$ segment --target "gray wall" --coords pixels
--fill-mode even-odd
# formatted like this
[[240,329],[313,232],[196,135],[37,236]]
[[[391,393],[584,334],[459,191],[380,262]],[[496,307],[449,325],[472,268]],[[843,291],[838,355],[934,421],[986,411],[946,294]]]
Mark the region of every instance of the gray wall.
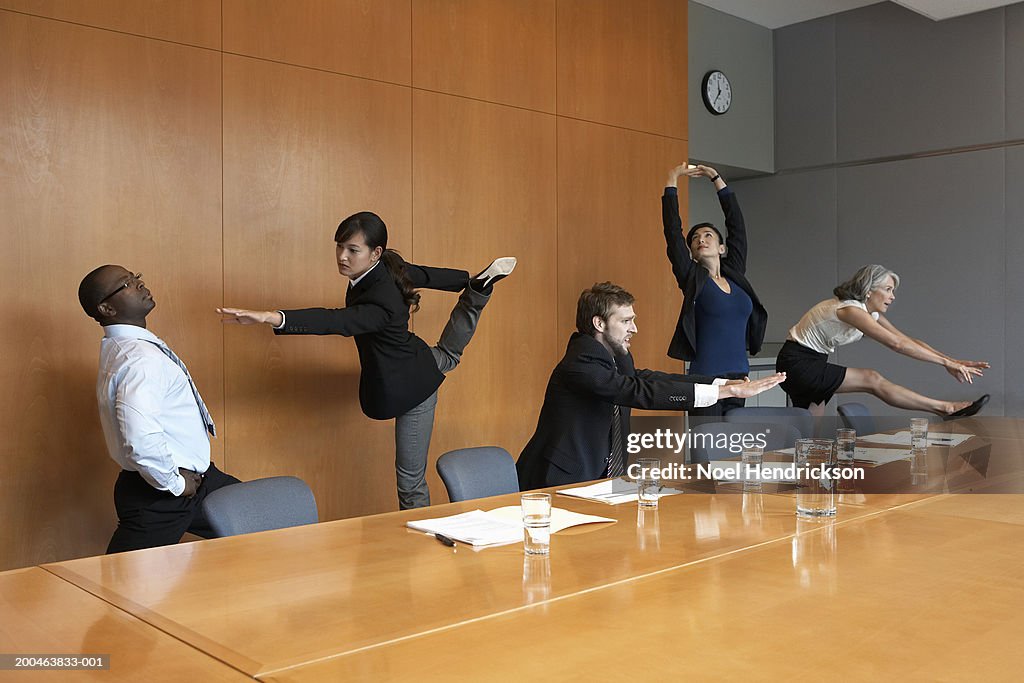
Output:
[[[692,159],[712,160],[727,167],[737,167],[767,174],[774,170],[772,32],[768,29],[690,1],[688,22],[689,82],[689,152]],[[700,87],[704,74],[711,69],[719,69],[729,77],[733,92],[732,106],[725,116],[713,116],[703,105],[700,94]]]
[[[867,339],[839,350],[837,360],[844,365],[875,368],[894,381],[942,399],[971,399],[986,391],[992,394],[989,414],[1024,415],[1024,313],[1020,310],[1024,294],[1024,145],[1024,3],[937,23],[887,2],[774,31],[776,175],[733,182],[751,228],[751,279],[770,312],[769,339],[777,342],[806,309],[830,295],[831,287],[864,263],[884,263],[904,278],[888,317],[897,327],[955,357],[987,359],[994,365],[974,386],[959,385],[943,369],[898,355]],[[849,394],[838,401],[861,400],[880,413],[898,412],[867,396]],[[690,214],[709,210],[698,197]]]

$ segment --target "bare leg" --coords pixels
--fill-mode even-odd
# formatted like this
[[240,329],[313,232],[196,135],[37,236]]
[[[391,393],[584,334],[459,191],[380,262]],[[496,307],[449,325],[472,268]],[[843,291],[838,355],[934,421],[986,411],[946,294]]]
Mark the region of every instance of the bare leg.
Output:
[[822,403],[813,403],[809,404],[808,409],[812,416],[817,417],[823,417],[824,415],[826,403],[824,402]]
[[836,393],[869,392],[891,406],[905,409],[931,412],[941,416],[947,415],[970,405],[971,401],[959,402],[942,401],[924,396],[888,380],[875,370],[860,368],[848,368],[844,381]]

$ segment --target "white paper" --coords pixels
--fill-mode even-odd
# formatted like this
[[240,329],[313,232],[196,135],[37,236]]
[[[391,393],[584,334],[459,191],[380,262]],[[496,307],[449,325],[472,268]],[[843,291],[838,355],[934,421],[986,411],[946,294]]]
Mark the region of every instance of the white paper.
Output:
[[[879,465],[900,460],[909,459],[912,454],[908,449],[894,449],[876,448],[856,447],[854,453],[854,461],[868,462]],[[842,464],[846,461],[839,461]]]
[[[503,545],[522,542],[524,528],[520,506],[506,506],[486,513],[479,509],[446,517],[412,521],[406,522],[409,528],[433,534],[441,534],[454,540],[477,547]],[[583,524],[601,522],[613,522],[617,520],[591,515],[585,515],[553,507],[551,519],[551,532],[555,533],[570,527]]]
[[[551,533],[555,533],[574,526],[592,523],[607,522],[614,522],[618,520],[579,513],[556,507],[552,507],[551,514]],[[513,505],[492,510],[486,513],[512,523],[518,524],[519,528],[523,529],[521,507]]]
[[457,541],[475,546],[503,545],[523,541],[523,528],[522,523],[515,524],[477,509],[472,511],[445,517],[406,522],[408,527],[428,533],[439,533]]
[[[557,490],[559,494],[612,505],[638,501],[637,487],[636,483],[619,478],[596,482],[595,484],[569,489]],[[662,487],[658,496],[661,497],[683,493],[683,491],[666,487]]]
[[[904,445],[909,447],[911,443],[911,431],[901,431],[894,434],[874,434],[866,436],[857,435],[858,441],[896,445]],[[927,443],[931,446],[942,446],[955,447],[972,438],[972,434],[946,433],[929,433]]]

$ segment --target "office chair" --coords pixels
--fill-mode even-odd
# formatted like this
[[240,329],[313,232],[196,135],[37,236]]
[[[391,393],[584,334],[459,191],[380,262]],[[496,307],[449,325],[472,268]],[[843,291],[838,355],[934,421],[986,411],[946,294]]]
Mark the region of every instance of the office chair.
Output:
[[779,423],[795,427],[803,438],[815,438],[815,419],[807,409],[795,407],[740,407],[730,410],[724,417],[725,422],[746,423]]
[[318,523],[318,514],[315,499],[309,487],[300,479],[288,476],[279,476],[238,483],[221,488],[209,494],[203,501],[203,511],[216,537],[223,537],[302,525]]
[[857,402],[850,402],[837,406],[837,411],[846,427],[855,430],[858,436],[861,436],[878,433],[876,422],[865,405]]
[[[764,436],[766,452],[794,447],[797,439],[803,438],[799,430],[791,424],[764,422],[715,422],[698,425],[690,430],[690,463],[700,463],[737,457],[741,454],[739,450],[729,450],[728,444],[739,444],[739,435]],[[715,444],[720,441],[719,435],[725,435],[727,443],[726,447],[720,447]]]
[[436,468],[447,490],[450,500],[454,502],[518,492],[519,488],[517,472],[513,458],[505,449],[495,446],[482,446],[453,450],[441,455],[436,464]]

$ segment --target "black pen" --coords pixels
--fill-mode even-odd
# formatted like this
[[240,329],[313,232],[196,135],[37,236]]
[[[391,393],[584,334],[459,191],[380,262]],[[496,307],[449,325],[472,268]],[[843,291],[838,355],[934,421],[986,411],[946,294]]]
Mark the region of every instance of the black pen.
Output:
[[433,534],[437,540],[444,546],[453,548],[456,547],[455,541],[447,536],[437,533]]

